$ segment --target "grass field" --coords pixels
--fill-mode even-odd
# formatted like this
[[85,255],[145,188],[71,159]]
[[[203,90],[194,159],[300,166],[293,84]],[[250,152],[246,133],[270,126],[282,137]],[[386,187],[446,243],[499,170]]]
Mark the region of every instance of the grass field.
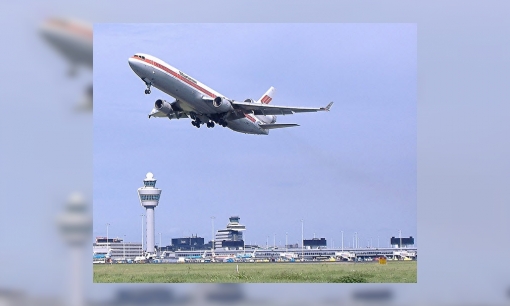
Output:
[[[364,263],[338,263],[334,262],[314,263],[219,263],[167,264],[93,264],[93,282],[98,283],[417,283],[417,261],[393,261],[381,266],[378,262]],[[239,272],[235,271],[238,265]]]

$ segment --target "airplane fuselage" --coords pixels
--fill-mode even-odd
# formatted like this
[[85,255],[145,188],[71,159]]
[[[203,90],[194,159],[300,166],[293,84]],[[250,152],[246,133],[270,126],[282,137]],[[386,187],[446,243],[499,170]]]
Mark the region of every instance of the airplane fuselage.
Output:
[[254,115],[235,110],[231,108],[230,103],[214,103],[216,98],[225,101],[230,101],[225,96],[212,89],[194,78],[159,59],[149,55],[139,53],[129,59],[129,64],[135,73],[145,82],[149,89],[145,92],[150,94],[150,87],[153,86],[176,99],[176,102],[172,103],[172,109],[175,111],[183,112],[199,119],[203,123],[209,122],[209,120],[224,120],[227,127],[235,131],[250,134],[258,134],[267,135],[268,131],[259,125],[263,123]]

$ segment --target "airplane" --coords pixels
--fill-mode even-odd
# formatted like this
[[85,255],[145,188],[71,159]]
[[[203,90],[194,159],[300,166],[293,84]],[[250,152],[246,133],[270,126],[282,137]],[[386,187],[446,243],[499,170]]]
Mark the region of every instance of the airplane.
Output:
[[203,251],[205,252],[201,255],[190,255],[185,257],[184,260],[187,261],[195,261],[201,259],[205,260],[207,257],[206,255],[207,251]]
[[112,249],[109,249],[107,253],[101,252],[94,252],[93,255],[93,263],[106,263],[110,262],[111,264],[111,257]]
[[234,262],[236,258],[237,257],[231,254],[223,255],[216,255],[213,248],[212,252],[212,256],[211,257],[213,262]]
[[[76,76],[78,67],[84,66],[92,70],[93,62],[93,32],[91,24],[72,19],[55,17],[47,19],[40,27],[40,33],[45,40],[68,60],[70,64],[70,68],[68,72],[68,76]],[[85,93],[85,97],[80,106],[86,109],[92,109],[92,85],[90,85]]]
[[254,253],[240,253],[236,255],[236,258],[241,259],[250,259],[255,258],[255,254],[257,250],[256,248],[253,252]]
[[172,66],[160,59],[150,55],[141,53],[137,53],[128,59],[129,66],[142,80],[146,84],[145,94],[150,94],[152,86],[173,97],[175,101],[170,103],[162,99],[157,99],[149,117],[164,117],[171,119],[191,118],[193,126],[198,128],[205,123],[208,128],[212,128],[217,124],[237,132],[248,134],[268,135],[269,130],[273,129],[299,126],[298,124],[276,123],[276,115],[287,115],[305,112],[330,111],[333,101],[325,107],[316,108],[302,107],[293,107],[269,105],[276,89],[271,86],[259,100],[247,99],[243,102],[232,100],[203,84],[194,78]]

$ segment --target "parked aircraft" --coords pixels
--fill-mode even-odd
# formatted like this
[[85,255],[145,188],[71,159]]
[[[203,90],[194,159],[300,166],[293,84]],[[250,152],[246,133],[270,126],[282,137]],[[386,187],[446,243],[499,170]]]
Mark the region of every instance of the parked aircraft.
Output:
[[204,260],[208,257],[206,255],[207,251],[203,251],[205,252],[201,255],[190,255],[185,257],[184,260],[187,261],[189,261]]
[[212,255],[211,257],[213,262],[234,262],[236,258],[236,256],[232,254],[218,255],[215,254],[214,250],[212,251]]
[[150,94],[152,85],[177,100],[170,103],[162,99],[157,99],[154,108],[148,117],[165,117],[171,119],[191,118],[193,126],[200,128],[204,123],[210,129],[217,124],[240,133],[267,135],[271,129],[299,126],[297,124],[276,124],[276,115],[287,115],[305,112],[330,111],[333,101],[325,107],[316,108],[302,107],[294,107],[269,105],[276,90],[271,86],[259,100],[247,99],[243,102],[230,99],[205,85],[187,74],[175,68],[158,58],[147,54],[138,53],[128,59],[129,64],[132,69],[142,80],[146,84],[145,94]]
[[251,253],[238,253],[236,256],[237,259],[248,259],[255,258],[255,254],[257,250],[256,249]]

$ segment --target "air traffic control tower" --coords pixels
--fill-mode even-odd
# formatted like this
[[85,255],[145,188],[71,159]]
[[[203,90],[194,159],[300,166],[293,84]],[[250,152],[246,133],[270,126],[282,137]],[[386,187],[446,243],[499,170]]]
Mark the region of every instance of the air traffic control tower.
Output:
[[146,218],[147,248],[147,252],[151,254],[155,253],[155,228],[154,209],[159,203],[160,196],[162,189],[155,188],[156,180],[151,172],[148,172],[144,181],[144,187],[138,188],[138,193],[141,205],[146,209]]

